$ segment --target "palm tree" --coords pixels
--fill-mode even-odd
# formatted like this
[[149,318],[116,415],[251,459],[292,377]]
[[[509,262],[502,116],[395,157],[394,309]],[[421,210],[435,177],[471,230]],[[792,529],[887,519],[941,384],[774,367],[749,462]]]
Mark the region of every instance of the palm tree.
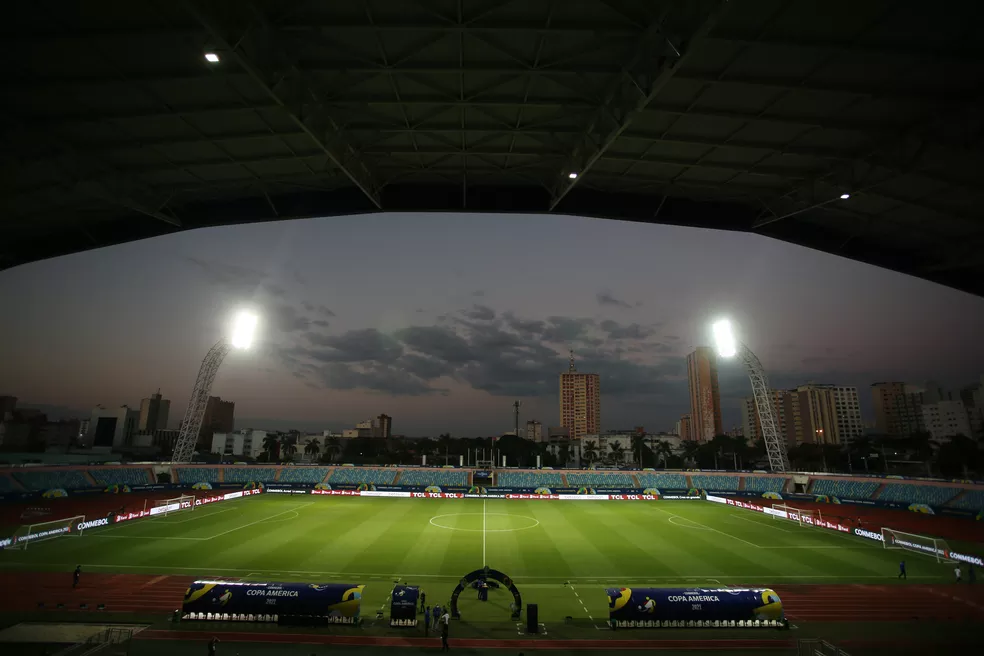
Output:
[[287,435],[283,435],[280,441],[280,453],[282,458],[286,460],[291,458],[297,451],[295,439]]
[[325,442],[325,452],[332,461],[342,450],[337,437],[328,437]]
[[618,442],[612,442],[610,445],[612,459],[615,464],[619,464],[622,460],[624,456],[624,447]]
[[631,438],[631,445],[632,453],[638,458],[638,462],[640,469],[643,465],[643,451],[645,447],[645,443],[646,439],[644,435],[635,434]]
[[592,440],[586,440],[583,445],[582,454],[583,458],[589,462],[589,466],[594,464],[594,462],[598,457],[598,446],[596,442]]
[[263,451],[267,456],[267,461],[273,461],[279,452],[280,442],[278,436],[274,434],[267,434],[264,438],[262,443]]
[[663,469],[666,468],[667,459],[673,455],[672,448],[669,443],[664,440],[656,440],[650,447],[653,452],[655,458],[661,460]]
[[701,449],[701,443],[696,440],[688,440],[683,442],[682,447],[684,460],[685,460],[688,466],[696,466],[699,453]]
[[309,441],[306,445],[304,451],[306,455],[312,456],[316,459],[318,454],[320,453],[321,447],[320,441],[316,438]]

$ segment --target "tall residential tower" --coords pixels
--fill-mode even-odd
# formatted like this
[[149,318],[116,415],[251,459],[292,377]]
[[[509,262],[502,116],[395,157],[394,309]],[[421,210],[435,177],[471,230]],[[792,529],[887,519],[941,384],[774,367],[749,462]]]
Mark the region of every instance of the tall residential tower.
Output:
[[691,405],[691,440],[706,441],[723,432],[722,424],[718,378],[715,353],[711,348],[701,346],[687,356],[687,365]]
[[578,439],[586,435],[595,435],[600,433],[600,378],[598,374],[581,373],[576,370],[573,351],[570,351],[569,371],[560,374],[560,403],[561,427],[569,429],[570,439]]

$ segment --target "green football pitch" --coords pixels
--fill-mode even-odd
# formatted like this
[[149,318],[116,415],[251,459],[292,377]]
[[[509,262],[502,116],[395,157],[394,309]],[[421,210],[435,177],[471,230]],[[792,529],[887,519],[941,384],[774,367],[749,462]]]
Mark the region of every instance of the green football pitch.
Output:
[[[539,603],[542,619],[555,621],[567,617],[600,623],[608,616],[604,587],[645,585],[678,587],[773,586],[795,583],[894,583],[901,553],[864,539],[775,519],[745,510],[699,501],[598,501],[415,499],[277,496],[271,494],[201,507],[34,544],[25,550],[0,552],[0,565],[5,569],[70,571],[77,563],[90,572],[145,573],[277,581],[342,582],[365,585],[362,614],[367,617],[386,604],[394,581],[421,586],[431,603],[447,601],[460,576],[487,565],[513,577],[526,603]],[[950,569],[930,557],[906,553],[910,580],[927,583],[949,581]],[[471,592],[463,594],[459,602],[463,615],[501,621],[508,616],[509,595],[501,590],[477,613],[468,612],[480,604]]]

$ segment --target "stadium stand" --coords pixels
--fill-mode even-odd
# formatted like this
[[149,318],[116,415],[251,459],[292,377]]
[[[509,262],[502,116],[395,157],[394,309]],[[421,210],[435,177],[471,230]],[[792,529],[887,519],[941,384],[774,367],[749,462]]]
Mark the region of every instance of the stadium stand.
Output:
[[93,479],[100,485],[147,485],[152,483],[149,470],[145,468],[137,468],[127,467],[125,468],[115,468],[93,469],[88,470]]
[[783,490],[788,479],[779,477],[768,477],[746,476],[744,478],[746,491],[761,492],[770,492],[781,493]]
[[325,467],[284,467],[281,472],[279,482],[284,483],[309,483],[314,484],[321,483],[329,472],[329,468]]
[[173,471],[177,472],[178,481],[183,484],[193,484],[202,482],[215,483],[219,483],[219,470],[214,467],[175,467]]
[[540,487],[564,487],[564,481],[562,475],[556,472],[500,472],[497,476],[496,482],[497,486],[510,487],[533,488]]
[[900,483],[891,483],[886,485],[878,496],[878,500],[911,503],[920,503],[935,506],[941,506],[951,500],[960,492],[959,488],[924,485],[916,485]]
[[253,482],[272,483],[276,481],[277,468],[273,467],[228,467],[224,469],[223,477],[223,481],[229,483],[246,483]]
[[26,489],[39,491],[58,488],[65,489],[74,489],[89,488],[93,486],[91,481],[85,476],[82,470],[74,469],[63,469],[65,470],[42,471],[29,471],[17,472],[13,474],[16,480],[22,484]]
[[575,487],[587,486],[600,487],[635,488],[636,484],[631,475],[624,473],[611,473],[592,472],[588,473],[567,473],[566,478],[569,485]]
[[832,479],[816,479],[810,493],[817,495],[828,495],[850,499],[869,499],[879,487],[879,483],[875,482],[861,481],[846,479],[830,480]]
[[652,487],[662,489],[680,490],[689,489],[689,485],[684,474],[661,473],[643,472],[636,475],[642,488],[648,488]]
[[6,475],[0,475],[0,493],[16,492],[19,489],[13,479]]
[[391,485],[397,477],[397,469],[376,469],[357,467],[340,467],[332,470],[327,482],[333,484],[376,484]]
[[422,469],[408,469],[401,472],[399,480],[399,485],[418,486],[427,486],[431,485],[444,486],[461,486],[468,485],[469,479],[467,471],[442,469],[438,470]]
[[950,507],[968,510],[972,510],[976,511],[984,509],[984,490],[966,490],[963,495],[953,500],[948,504]]
[[704,490],[738,490],[739,476],[700,475],[696,474],[691,474],[690,479],[694,488]]

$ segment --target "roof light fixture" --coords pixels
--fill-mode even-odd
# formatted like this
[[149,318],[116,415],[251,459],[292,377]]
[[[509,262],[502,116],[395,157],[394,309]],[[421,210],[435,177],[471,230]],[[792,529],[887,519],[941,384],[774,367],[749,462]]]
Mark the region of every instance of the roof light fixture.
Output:
[[220,59],[217,53],[211,52],[206,52],[204,56],[207,61],[211,63],[219,63]]
[[576,172],[570,172],[567,176],[571,179],[575,179],[578,177],[578,173]]

